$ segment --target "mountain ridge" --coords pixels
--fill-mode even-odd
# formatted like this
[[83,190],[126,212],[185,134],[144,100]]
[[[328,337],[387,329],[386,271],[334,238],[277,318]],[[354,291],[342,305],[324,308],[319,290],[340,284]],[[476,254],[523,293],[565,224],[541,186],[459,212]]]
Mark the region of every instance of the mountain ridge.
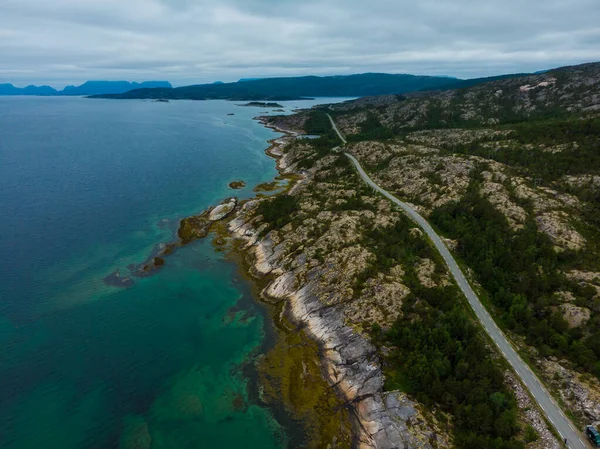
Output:
[[[478,83],[486,79],[465,80],[449,77],[428,76],[404,74],[362,73],[363,74],[323,76],[280,77],[238,81],[233,83],[192,85],[169,89],[139,89],[116,95],[94,95],[93,98],[128,99],[189,99],[196,100],[219,99],[238,101],[277,101],[296,100],[313,97],[359,97],[392,94],[400,94],[424,90],[444,89],[462,83]],[[514,75],[502,75],[509,78]]]
[[136,82],[120,81],[90,80],[78,86],[69,85],[62,90],[58,90],[46,85],[39,86],[31,85],[21,88],[9,83],[0,84],[0,96],[28,95],[29,96],[79,96],[101,94],[120,94],[134,89],[145,88],[172,88],[172,85],[166,81],[144,81],[140,83]]

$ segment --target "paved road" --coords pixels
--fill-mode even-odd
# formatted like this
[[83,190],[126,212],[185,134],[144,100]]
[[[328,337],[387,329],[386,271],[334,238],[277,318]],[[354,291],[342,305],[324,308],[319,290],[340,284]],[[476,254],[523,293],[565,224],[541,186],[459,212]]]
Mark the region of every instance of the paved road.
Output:
[[346,139],[344,137],[339,130],[335,122],[329,114],[327,114],[328,117],[334,130],[335,130],[339,137],[342,141],[345,146],[347,143]]
[[[575,427],[565,415],[539,380],[517,353],[486,310],[473,290],[453,257],[439,236],[425,219],[409,205],[401,201],[379,186],[369,177],[360,164],[352,155],[346,153],[347,157],[352,161],[363,180],[372,188],[400,207],[423,229],[439,251],[460,288],[466,297],[485,330],[500,350],[540,406],[543,411],[563,439],[567,438],[567,446],[571,449],[588,449],[592,447],[582,433],[577,431]],[[346,141],[339,131],[331,116],[329,116],[332,125],[342,141],[346,144]]]

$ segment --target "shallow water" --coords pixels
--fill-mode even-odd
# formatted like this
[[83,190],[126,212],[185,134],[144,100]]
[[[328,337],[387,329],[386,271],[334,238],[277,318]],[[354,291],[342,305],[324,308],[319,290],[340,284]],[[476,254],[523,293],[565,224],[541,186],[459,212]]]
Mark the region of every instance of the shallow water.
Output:
[[[288,435],[294,430],[280,425],[270,411],[252,402],[242,367],[258,353],[265,338],[265,318],[262,308],[252,300],[248,285],[236,275],[236,268],[212,248],[209,241],[197,242],[177,252],[155,276],[139,279],[128,289],[108,286],[101,280],[113,271],[144,261],[159,243],[173,240],[179,218],[198,212],[228,196],[249,197],[255,184],[271,180],[276,174],[274,162],[265,156],[266,140],[279,136],[251,119],[265,110],[243,107],[224,101],[154,103],[145,101],[90,100],[79,98],[0,97],[0,352],[0,448],[219,448],[241,447],[274,448],[293,446]],[[286,110],[333,100],[322,99],[310,102],[286,102]],[[247,187],[232,194],[227,185],[232,180],[245,180]]]

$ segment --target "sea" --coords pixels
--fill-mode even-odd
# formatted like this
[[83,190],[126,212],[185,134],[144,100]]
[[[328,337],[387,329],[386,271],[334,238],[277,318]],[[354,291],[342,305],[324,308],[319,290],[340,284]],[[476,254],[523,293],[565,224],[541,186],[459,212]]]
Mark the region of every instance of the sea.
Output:
[[[144,262],[162,243],[174,241],[180,218],[196,214],[230,196],[253,197],[252,187],[277,177],[274,161],[264,154],[268,141],[281,135],[252,120],[256,115],[279,114],[271,109],[243,107],[229,101],[172,101],[168,103],[137,100],[97,100],[75,97],[0,97],[0,448],[27,449],[124,448],[128,449],[273,448],[297,447],[301,425],[260,404],[248,366],[268,346],[272,328],[265,308],[253,298],[250,286],[237,267],[206,240],[196,241],[168,257],[165,265],[152,276],[133,279],[133,285],[118,288],[103,281],[110,274]],[[347,100],[339,98],[283,102],[285,113],[319,104]],[[233,193],[227,183],[242,179],[248,186]]]

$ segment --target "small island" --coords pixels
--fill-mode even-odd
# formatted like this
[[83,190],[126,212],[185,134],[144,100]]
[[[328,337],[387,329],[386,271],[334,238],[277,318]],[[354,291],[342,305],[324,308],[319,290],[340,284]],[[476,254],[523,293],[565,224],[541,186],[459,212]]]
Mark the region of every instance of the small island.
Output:
[[263,102],[253,101],[246,104],[240,106],[252,107],[273,108],[283,108],[283,106],[277,103],[271,102]]
[[238,190],[244,188],[246,185],[247,184],[243,181],[234,181],[230,183],[229,184],[229,188],[236,190]]
[[155,99],[153,102],[165,103],[169,103],[170,101],[168,99],[160,98],[159,99]]

